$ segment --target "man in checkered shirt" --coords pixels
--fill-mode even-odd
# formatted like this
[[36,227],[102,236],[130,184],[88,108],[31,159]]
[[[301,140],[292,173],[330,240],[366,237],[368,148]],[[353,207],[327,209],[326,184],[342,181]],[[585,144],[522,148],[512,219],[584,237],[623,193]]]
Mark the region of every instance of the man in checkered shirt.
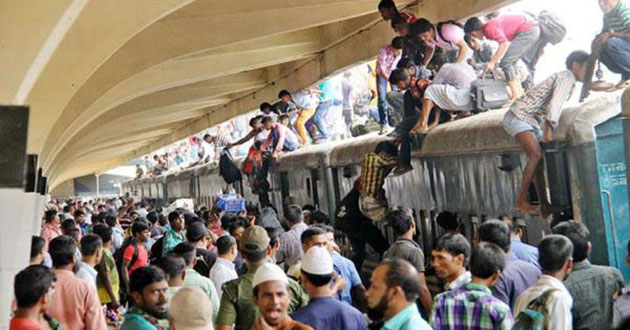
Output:
[[[516,210],[525,213],[536,213],[540,211],[542,218],[546,218],[555,211],[550,204],[544,179],[543,151],[539,141],[548,142],[553,141],[552,132],[558,125],[563,105],[571,95],[576,81],[583,81],[586,74],[586,63],[589,57],[588,53],[581,51],[575,51],[569,55],[566,61],[567,70],[553,74],[514,102],[504,118],[504,129],[517,140],[528,156],[528,160],[522,175],[522,183],[516,203]],[[533,182],[535,188],[541,202],[540,210],[531,205],[527,199],[528,189]]]

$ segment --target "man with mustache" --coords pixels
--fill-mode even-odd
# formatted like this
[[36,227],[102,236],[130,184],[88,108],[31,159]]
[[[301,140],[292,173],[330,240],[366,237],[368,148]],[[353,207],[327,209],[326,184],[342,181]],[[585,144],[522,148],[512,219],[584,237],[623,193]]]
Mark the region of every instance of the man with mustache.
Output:
[[165,273],[161,269],[154,266],[147,266],[138,269],[133,272],[130,279],[130,287],[131,295],[134,305],[125,315],[123,324],[119,330],[130,330],[134,329],[153,330],[160,330],[165,329],[164,325],[168,324],[167,317],[168,306],[167,301],[168,284]]
[[382,319],[384,323],[381,330],[427,330],[431,329],[430,325],[422,318],[415,303],[420,294],[420,284],[418,272],[410,263],[402,259],[396,258],[383,260],[373,272],[370,280],[371,285],[367,292],[368,304],[368,316],[373,320],[378,320]]

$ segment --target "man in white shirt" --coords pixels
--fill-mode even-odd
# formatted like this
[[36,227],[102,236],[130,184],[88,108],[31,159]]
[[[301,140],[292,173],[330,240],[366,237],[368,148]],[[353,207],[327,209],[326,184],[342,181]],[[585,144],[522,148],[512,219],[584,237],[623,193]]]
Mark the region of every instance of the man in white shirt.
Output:
[[218,255],[216,261],[210,270],[209,277],[214,284],[220,298],[222,295],[222,285],[227,282],[237,278],[238,276],[233,262],[236,257],[238,252],[237,243],[234,237],[227,235],[219,238],[216,243]]
[[75,275],[89,283],[96,289],[96,281],[98,273],[94,267],[101,262],[103,251],[103,244],[102,240],[99,236],[92,234],[83,236],[80,242],[82,259],[79,264],[79,269]]
[[514,310],[514,314],[518,319],[518,315],[521,311],[526,310],[531,302],[546,292],[551,290],[547,308],[549,312],[546,316],[548,319],[548,328],[556,330],[568,330],[572,329],[572,311],[573,299],[562,282],[570,275],[573,265],[573,246],[571,242],[567,237],[559,235],[548,235],[538,244],[539,254],[539,263],[543,274],[536,284],[525,291],[519,296],[516,302]]

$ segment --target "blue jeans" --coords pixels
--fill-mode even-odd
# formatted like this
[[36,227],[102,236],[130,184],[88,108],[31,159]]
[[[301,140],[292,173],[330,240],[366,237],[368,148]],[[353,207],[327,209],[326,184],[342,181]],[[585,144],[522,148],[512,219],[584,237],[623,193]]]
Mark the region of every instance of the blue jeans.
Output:
[[[285,137],[283,148],[282,150],[285,151],[292,151],[296,150],[298,146],[295,142],[291,141]],[[275,150],[278,143],[279,138],[279,134],[277,130],[278,129],[273,129],[272,132],[272,150]]]
[[621,74],[622,80],[626,80],[630,79],[630,41],[620,38],[614,37],[607,41],[601,52],[600,59],[602,63],[604,63],[609,70],[615,73]]
[[378,107],[379,119],[379,123],[382,125],[389,123],[388,107],[387,98],[386,100],[387,93],[388,81],[378,74],[376,79],[377,87]]

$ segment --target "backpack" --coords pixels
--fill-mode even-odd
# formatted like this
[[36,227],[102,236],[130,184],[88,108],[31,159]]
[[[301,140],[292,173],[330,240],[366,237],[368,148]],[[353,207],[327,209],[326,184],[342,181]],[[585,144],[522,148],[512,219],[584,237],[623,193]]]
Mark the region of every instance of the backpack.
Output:
[[554,13],[542,10],[537,17],[539,24],[542,36],[550,43],[555,45],[562,41],[566,35],[567,30],[561,19]]
[[516,318],[512,330],[549,330],[548,323],[549,310],[547,306],[552,294],[559,289],[550,289],[543,292],[540,296],[533,300],[528,304],[527,308],[521,311]]
[[125,249],[130,245],[134,247],[134,252],[131,261],[129,265],[133,265],[137,261],[139,254],[139,249],[133,237],[128,237],[130,238],[125,239],[119,249],[117,249],[113,255],[118,272],[122,281],[122,263]]
[[166,234],[161,237],[151,246],[150,257],[150,262],[153,263],[158,260],[163,256],[164,252],[164,238]]
[[452,46],[453,46],[453,43],[450,41],[444,38],[443,34],[442,33],[442,29],[444,25],[449,24],[454,25],[462,29],[463,31],[464,26],[454,20],[447,20],[449,21],[440,22],[437,24],[436,29],[437,35],[443,40],[447,42]]
[[227,184],[231,184],[237,181],[241,181],[242,177],[241,173],[238,167],[235,165],[229,152],[226,148],[221,154],[219,162],[219,173]]

